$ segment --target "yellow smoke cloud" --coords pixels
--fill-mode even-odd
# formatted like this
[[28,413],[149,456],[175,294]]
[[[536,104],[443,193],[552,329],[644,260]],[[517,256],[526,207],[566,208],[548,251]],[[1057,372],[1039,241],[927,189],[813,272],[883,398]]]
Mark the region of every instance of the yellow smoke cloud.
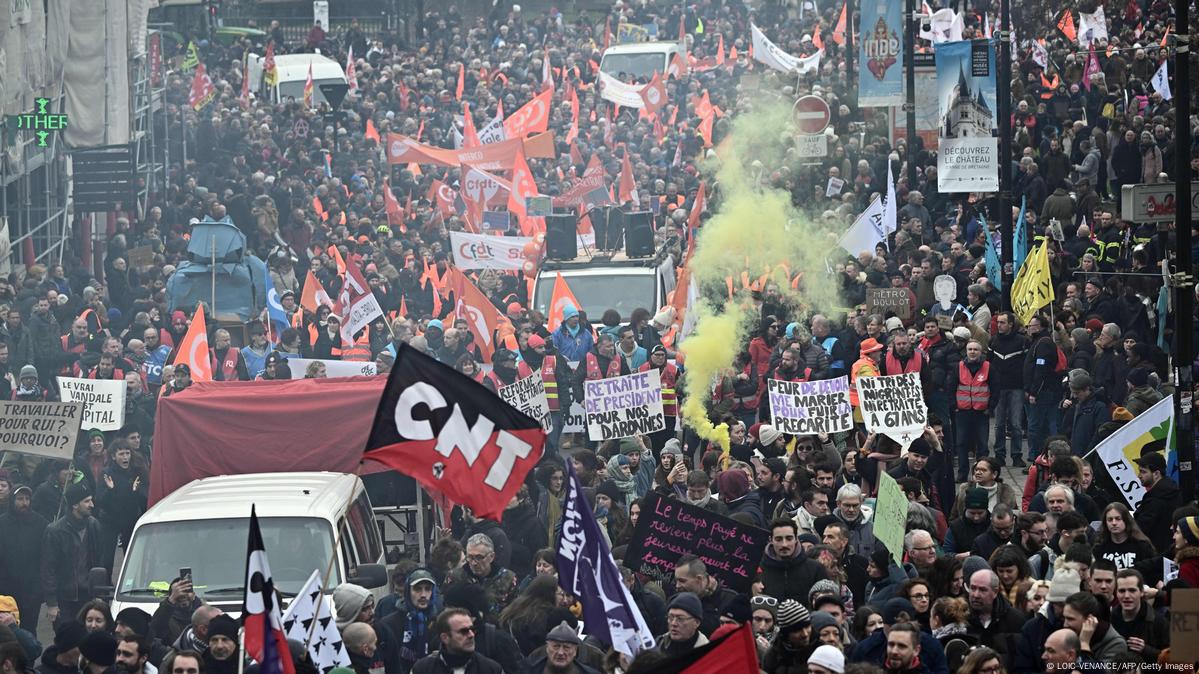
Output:
[[[791,205],[790,192],[770,187],[770,173],[794,159],[787,156],[785,134],[792,129],[790,106],[780,102],[758,106],[738,116],[715,169],[720,199],[719,210],[701,228],[689,269],[701,288],[709,289],[708,297],[720,297],[720,306],[689,307],[699,317],[693,333],[679,345],[686,357],[684,419],[702,438],[715,442],[728,452],[729,438],[727,426],[713,426],[706,412],[714,378],[732,366],[735,355],[746,347],[748,334],[757,328],[760,312],[751,304],[748,291],[738,290],[732,301],[727,298],[726,277],[733,277],[735,289],[740,289],[743,270],[754,280],[770,270],[782,293],[797,303],[803,316],[792,317],[801,321],[816,307],[832,308],[838,305],[835,281],[826,271],[825,260],[831,249],[829,235]],[[782,269],[803,274],[803,282],[793,291]]]

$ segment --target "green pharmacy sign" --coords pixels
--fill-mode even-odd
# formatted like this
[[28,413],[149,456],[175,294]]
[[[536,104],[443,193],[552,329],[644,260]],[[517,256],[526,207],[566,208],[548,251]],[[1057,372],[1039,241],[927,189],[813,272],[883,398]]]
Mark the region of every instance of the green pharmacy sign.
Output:
[[61,131],[67,128],[69,118],[64,114],[56,114],[49,112],[50,99],[46,98],[35,98],[36,110],[30,113],[10,116],[8,126],[9,141],[14,143],[16,131],[24,130],[31,131],[35,134],[37,147],[47,147],[47,140],[51,133]]

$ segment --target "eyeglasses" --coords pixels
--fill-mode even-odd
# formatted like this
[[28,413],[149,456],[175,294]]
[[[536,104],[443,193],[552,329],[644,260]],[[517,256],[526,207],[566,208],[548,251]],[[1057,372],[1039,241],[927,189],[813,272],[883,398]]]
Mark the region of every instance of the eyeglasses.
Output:
[[694,616],[688,615],[668,615],[666,619],[669,624],[679,624],[698,620]]
[[926,592],[924,593],[913,593],[909,595],[909,599],[918,599],[920,600],[927,599],[931,596]]
[[465,627],[454,631],[456,634],[464,636],[470,634],[475,633],[475,629],[472,627]]
[[467,555],[468,561],[474,561],[478,562],[481,561],[485,561],[494,553],[490,553]]
[[757,595],[759,596],[752,597],[750,601],[751,606],[765,606],[770,607],[777,606],[779,600],[771,596],[763,595]]

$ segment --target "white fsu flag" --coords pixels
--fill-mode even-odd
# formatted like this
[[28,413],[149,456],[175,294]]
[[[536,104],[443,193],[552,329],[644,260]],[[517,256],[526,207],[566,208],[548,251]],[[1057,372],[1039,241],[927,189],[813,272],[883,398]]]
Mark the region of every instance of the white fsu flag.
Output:
[[308,644],[308,651],[312,661],[319,671],[326,673],[335,667],[351,667],[351,662],[328,604],[325,600],[319,571],[315,569],[301,591],[296,595],[282,619],[283,629],[288,639]]
[[1151,79],[1152,86],[1155,92],[1159,93],[1164,101],[1168,101],[1172,99],[1172,93],[1169,82],[1168,65],[1168,61],[1164,61]]
[[355,334],[376,318],[384,315],[382,309],[361,272],[355,265],[347,265],[345,277],[338,302],[334,309],[342,319],[342,337],[351,343]]

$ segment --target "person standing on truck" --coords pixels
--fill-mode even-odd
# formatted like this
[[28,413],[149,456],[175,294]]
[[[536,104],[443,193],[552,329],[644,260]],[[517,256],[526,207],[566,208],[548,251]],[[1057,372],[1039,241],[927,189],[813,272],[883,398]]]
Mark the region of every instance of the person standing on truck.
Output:
[[552,334],[551,338],[558,356],[568,361],[581,361],[594,347],[594,339],[588,326],[583,326],[579,311],[573,305],[567,304],[563,312],[563,321]]

